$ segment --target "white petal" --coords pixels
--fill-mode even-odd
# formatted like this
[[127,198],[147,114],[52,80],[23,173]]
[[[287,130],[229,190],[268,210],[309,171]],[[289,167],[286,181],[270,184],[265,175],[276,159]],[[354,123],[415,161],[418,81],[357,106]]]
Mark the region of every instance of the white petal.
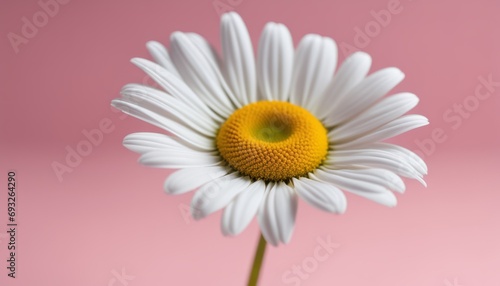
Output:
[[401,193],[405,191],[405,184],[397,174],[403,174],[409,176],[420,176],[414,170],[413,168],[399,158],[390,153],[377,150],[369,150],[359,149],[361,150],[341,151],[334,151],[329,154],[328,158],[325,162],[325,168],[334,169],[343,169],[364,167],[375,168],[381,168],[389,171],[392,173],[383,174],[387,177],[387,181],[392,182],[388,188]]
[[161,43],[154,41],[150,41],[146,43],[146,47],[156,63],[157,63],[173,74],[179,77],[180,77],[177,70],[173,64],[171,60],[167,50]]
[[194,195],[191,204],[191,213],[194,219],[201,219],[214,212],[227,206],[234,198],[248,187],[251,181],[246,177],[242,177],[238,174],[233,173],[214,180],[202,186]]
[[367,133],[367,134],[350,141],[343,143],[337,143],[334,137],[329,132],[330,139],[334,144],[337,149],[341,149],[357,147],[362,146],[365,144],[372,143],[384,140],[398,135],[419,127],[421,127],[429,124],[429,123],[426,117],[419,115],[415,115],[407,115],[394,120],[378,128]]
[[207,40],[200,35],[195,33],[186,33],[186,35],[195,45],[205,57],[209,63],[219,82],[226,95],[234,105],[238,108],[242,107],[243,103],[241,102],[239,97],[236,96],[229,86],[222,72],[222,67],[221,61],[215,49],[209,44]]
[[264,181],[258,180],[251,184],[234,199],[225,209],[222,218],[221,227],[224,235],[236,235],[242,232],[249,224],[259,209],[266,187]]
[[[344,190],[366,198],[374,201],[380,204],[391,207],[397,205],[397,200],[394,193],[390,192],[385,185],[384,180],[390,177],[384,177],[388,174],[386,170],[378,171],[378,174],[368,170],[374,170],[372,169],[367,169],[365,170],[316,170],[315,174],[319,179],[337,186]],[[385,171],[385,175],[381,173]]]
[[135,58],[130,61],[137,66],[150,76],[154,80],[168,93],[174,97],[201,112],[205,113],[218,122],[222,121],[221,117],[216,114],[206,106],[206,104],[188,87],[184,81],[164,68],[159,65],[147,60],[139,58]]
[[302,39],[295,54],[294,65],[292,79],[292,84],[290,96],[290,101],[295,104],[304,107],[309,110],[315,112],[322,103],[321,96],[327,85],[331,82],[337,61],[337,47],[335,43],[331,38],[323,37],[313,34],[308,34]]
[[337,127],[332,130],[332,135],[336,142],[344,142],[364,135],[368,132],[373,130],[401,116],[416,106],[419,100],[416,95],[409,93],[400,93],[384,99],[356,117]]
[[291,35],[286,26],[270,22],[265,27],[262,33],[259,44],[257,68],[257,75],[261,99],[266,100],[276,100],[287,101],[289,94],[293,65],[293,55],[294,49]]
[[182,194],[193,190],[209,182],[219,178],[227,174],[228,170],[224,167],[220,166],[214,166],[210,167],[199,167],[182,169],[175,172],[168,176],[169,177],[165,180],[164,187],[165,192],[172,194]]
[[335,126],[350,118],[355,116],[373,104],[403,80],[404,75],[398,68],[385,68],[370,75],[353,88],[343,97],[340,100],[325,120],[325,125],[330,126]]
[[[294,187],[299,196],[308,203],[317,208],[328,212],[339,213],[344,213],[347,206],[347,201],[345,196],[341,190],[331,184],[320,181],[316,179],[310,179],[303,177],[299,179],[293,178]],[[313,175],[309,175],[314,178]]]
[[245,105],[249,103],[257,101],[257,90],[255,60],[252,45],[248,31],[241,17],[236,12],[231,12],[223,15],[221,21],[221,37],[224,65],[225,77],[231,89],[240,102]]
[[172,60],[184,80],[199,97],[204,102],[212,109],[224,117],[228,117],[233,111],[234,107],[230,100],[226,95],[225,91],[221,85],[218,68],[214,66],[215,60],[207,57],[206,47],[198,45],[186,35],[180,32],[174,32],[171,36],[171,44]]
[[277,183],[271,183],[266,190],[265,198],[259,210],[258,219],[263,236],[265,237],[266,241],[275,246],[276,246],[280,243],[288,243],[291,237],[294,227],[297,208],[297,194],[293,189],[282,182]]
[[427,174],[428,168],[425,162],[418,155],[411,151],[403,147],[396,145],[388,143],[373,143],[365,145],[365,148],[370,148],[377,149],[394,153],[401,157],[410,164],[420,173],[423,175]]
[[147,166],[159,168],[166,168],[173,169],[193,167],[213,166],[221,164],[221,160],[219,156],[204,152],[194,151],[187,148],[170,148],[172,149],[157,150],[151,151],[144,154],[139,158],[139,162]]
[[267,213],[269,212],[268,208],[273,208],[273,203],[270,204],[270,207],[265,206],[270,203],[268,201],[274,199],[274,195],[268,199],[270,193],[272,189],[274,193],[275,183],[271,182],[266,185],[266,187],[263,200],[259,208],[258,213],[258,221],[262,234],[265,238],[267,242],[275,246],[277,246],[279,242],[279,238],[275,231],[277,227],[275,222],[274,215],[271,219],[271,217],[274,213],[274,210],[272,209],[270,214]]
[[[407,160],[407,156],[403,156],[399,153],[386,151],[377,149],[357,149],[353,150],[336,150],[331,152],[328,159],[324,162],[327,166],[330,165],[333,169],[348,168],[351,166],[356,166],[380,168],[386,169],[399,175],[409,178],[417,179],[425,184],[422,179],[423,173],[421,173]],[[401,193],[405,189],[399,190]]]
[[218,125],[209,117],[205,114],[199,112],[195,109],[187,105],[183,102],[159,90],[146,86],[135,84],[128,84],[123,87],[120,93],[122,94],[123,98],[135,103],[138,105],[155,112],[178,123],[189,127],[194,131],[199,132],[206,136],[213,137],[215,136]]
[[[123,145],[130,150],[142,154],[151,151],[168,149],[191,148],[190,146],[187,146],[181,143],[177,137],[169,136],[164,134],[148,132],[139,132],[137,133],[133,133],[126,136],[123,141]],[[203,150],[206,151],[214,151],[212,150]]]
[[356,52],[349,56],[343,63],[338,70],[332,81],[329,84],[321,97],[322,104],[320,105],[315,113],[318,118],[322,119],[328,116],[343,99],[351,89],[358,85],[365,77],[369,70],[371,65],[371,57],[367,54],[363,52]]
[[111,105],[125,113],[168,131],[176,135],[186,143],[204,150],[214,148],[214,140],[208,138],[195,132],[189,128],[170,119],[166,118],[138,105],[134,102],[130,102],[125,99],[114,99]]
[[[352,151],[364,151],[377,152],[377,157],[381,156],[380,153],[382,153],[384,157],[384,162],[377,162],[377,164],[386,164],[385,168],[392,171],[401,176],[418,180],[424,187],[428,186],[422,176],[427,175],[427,167],[424,161],[417,155],[411,151],[399,146],[387,143],[373,143],[364,145],[362,149],[352,149]],[[390,163],[392,167],[387,166],[387,160],[394,161]],[[376,166],[369,162],[365,166]],[[350,152],[351,150],[348,149],[345,151]]]
[[198,49],[209,63],[211,68],[215,70],[212,71],[215,72],[217,76],[220,76],[219,70],[220,68],[220,60],[216,52],[206,39],[199,34],[190,32],[191,33],[179,33],[185,35],[194,45],[194,47]]

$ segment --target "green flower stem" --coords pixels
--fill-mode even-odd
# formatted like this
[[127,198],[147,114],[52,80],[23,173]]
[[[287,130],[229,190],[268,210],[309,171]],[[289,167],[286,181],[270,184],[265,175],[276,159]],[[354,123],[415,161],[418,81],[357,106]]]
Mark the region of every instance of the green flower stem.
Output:
[[248,283],[248,286],[256,286],[259,278],[260,271],[262,264],[267,243],[261,233],[259,242],[255,253],[254,260],[251,272]]

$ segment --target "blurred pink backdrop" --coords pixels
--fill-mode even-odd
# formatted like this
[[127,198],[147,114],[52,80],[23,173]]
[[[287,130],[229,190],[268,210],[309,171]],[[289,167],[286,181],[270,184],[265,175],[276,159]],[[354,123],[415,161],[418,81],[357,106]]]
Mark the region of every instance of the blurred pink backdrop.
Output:
[[[0,5],[1,64],[0,145],[0,226],[0,285],[140,286],[181,285],[245,285],[258,235],[256,220],[237,238],[226,238],[219,231],[220,212],[196,223],[186,215],[191,195],[166,196],[161,188],[168,171],[143,167],[136,163],[137,155],[122,147],[121,140],[127,133],[157,130],[151,126],[112,110],[109,105],[124,84],[131,82],[152,82],[128,61],[133,57],[149,57],[143,44],[150,40],[158,40],[168,45],[169,34],[176,30],[196,32],[204,36],[219,49],[219,13],[226,9],[236,10],[245,20],[255,45],[265,22],[282,22],[290,28],[296,44],[307,32],[331,36],[342,47],[350,46],[370,53],[374,60],[372,70],[395,65],[405,71],[406,79],[395,91],[412,91],[420,97],[421,103],[413,112],[426,115],[432,124],[399,137],[396,142],[422,155],[429,164],[428,189],[410,180],[396,208],[390,209],[348,194],[348,212],[341,217],[323,213],[301,202],[295,231],[290,245],[267,249],[260,285],[494,286],[500,284],[500,210],[499,206],[500,112],[500,2],[489,0],[470,1],[392,0],[323,1],[284,0],[128,1],[30,0],[26,1],[2,1]],[[18,182],[18,236],[17,279],[7,278],[7,173],[16,169]],[[84,133],[100,127],[108,132],[69,172],[57,176],[53,169],[54,162],[64,163],[69,147],[74,149],[86,139]],[[336,246],[322,262],[314,256],[321,240],[334,242]],[[36,24],[34,29],[23,28],[27,21]],[[389,11],[390,18],[381,18],[381,10]]]

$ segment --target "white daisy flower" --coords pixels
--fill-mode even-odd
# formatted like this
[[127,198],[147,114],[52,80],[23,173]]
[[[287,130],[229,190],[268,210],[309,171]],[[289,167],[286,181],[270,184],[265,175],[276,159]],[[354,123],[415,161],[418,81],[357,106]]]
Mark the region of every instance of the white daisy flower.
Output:
[[155,62],[138,58],[131,60],[157,83],[157,87],[135,84],[123,86],[121,98],[113,100],[112,105],[122,111],[161,128],[167,133],[133,133],[124,138],[124,146],[141,154],[139,162],[152,167],[179,169],[166,179],[164,187],[168,194],[180,194],[197,189],[192,200],[192,216],[199,219],[224,208],[221,224],[224,235],[236,235],[242,232],[256,215],[264,238],[274,246],[289,242],[294,228],[298,197],[324,211],[341,214],[345,212],[347,204],[344,190],[388,206],[396,206],[395,192],[405,192],[405,185],[400,176],[415,179],[425,184],[422,178],[428,171],[424,161],[408,149],[381,141],[428,124],[428,120],[422,115],[403,115],[418,104],[417,96],[407,92],[383,97],[404,79],[404,74],[397,68],[387,68],[368,74],[371,64],[371,56],[362,52],[353,53],[337,68],[337,46],[333,39],[314,34],[306,35],[295,49],[289,31],[284,25],[270,22],[265,26],[259,42],[256,62],[249,34],[243,21],[237,13],[223,14],[221,22],[222,55],[221,59],[207,41],[198,34],[175,32],[171,35],[169,51],[159,42],[147,42],[147,47]]

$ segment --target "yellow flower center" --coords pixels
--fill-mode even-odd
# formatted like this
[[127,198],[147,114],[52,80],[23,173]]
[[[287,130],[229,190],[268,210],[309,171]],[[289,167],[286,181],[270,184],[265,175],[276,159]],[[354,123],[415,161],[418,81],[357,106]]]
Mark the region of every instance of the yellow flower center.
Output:
[[221,127],[217,135],[216,142],[220,154],[231,167],[243,174],[255,179],[260,179],[268,181],[277,181],[286,180],[296,177],[303,176],[317,168],[325,158],[328,150],[328,141],[327,132],[321,122],[305,109],[287,102],[273,101],[260,101],[245,106],[235,111]]

